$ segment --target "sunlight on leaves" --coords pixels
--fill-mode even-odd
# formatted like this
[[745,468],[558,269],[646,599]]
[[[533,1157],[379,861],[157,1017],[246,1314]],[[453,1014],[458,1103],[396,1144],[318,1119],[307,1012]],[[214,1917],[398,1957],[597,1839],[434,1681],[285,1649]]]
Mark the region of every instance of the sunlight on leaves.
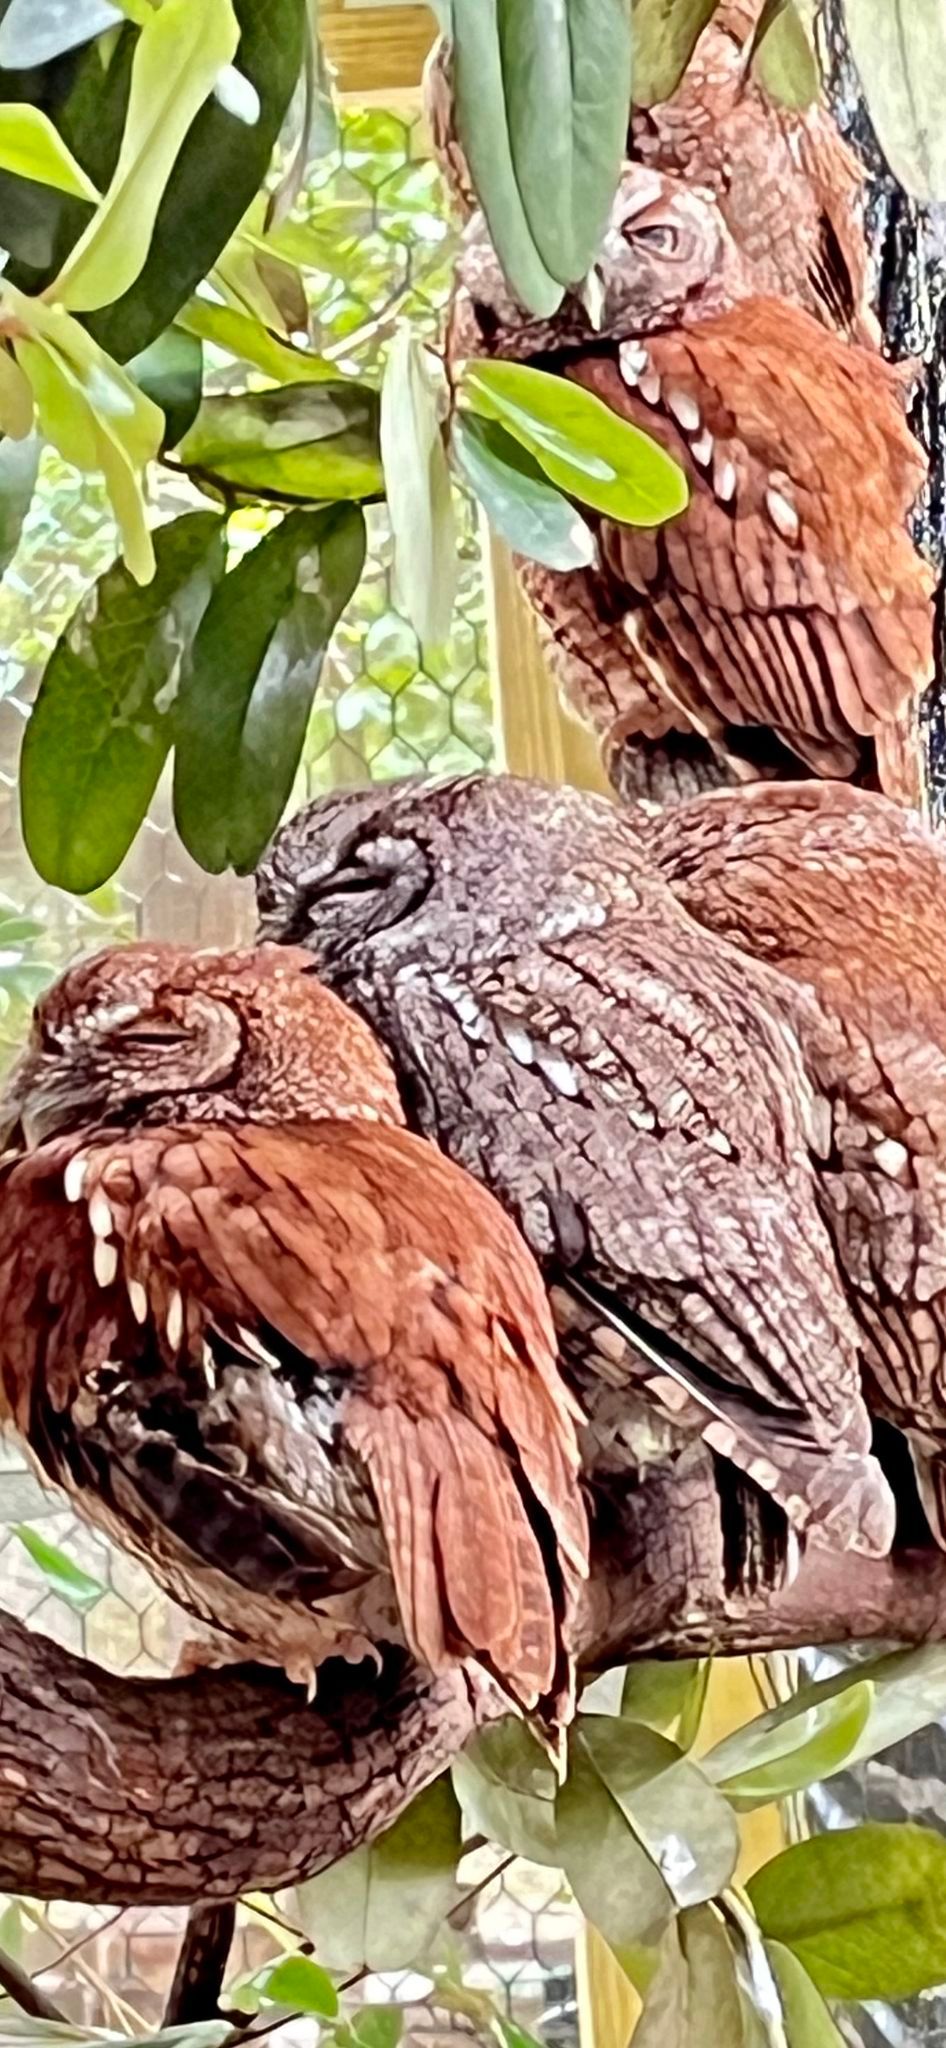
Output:
[[546,476],[560,489],[610,517],[632,525],[657,525],[685,510],[690,497],[684,472],[648,435],[622,419],[593,394],[570,381],[518,363],[475,360],[465,366],[460,387],[462,399],[472,410],[498,422],[531,453]]
[[946,1922],[942,1903],[946,1887],[946,1840],[932,1830],[910,1824],[867,1824],[820,1835],[790,1847],[763,1867],[746,1887],[765,1936],[791,1949],[823,1995],[828,1998],[900,2000],[946,1982]]
[[71,310],[88,311],[103,307],[121,297],[137,279],[147,257],[158,207],[187,131],[212,90],[222,68],[234,57],[240,33],[231,0],[164,0],[140,32],[134,57],[127,117],[116,170],[102,204],[68,256],[52,290],[57,300]]

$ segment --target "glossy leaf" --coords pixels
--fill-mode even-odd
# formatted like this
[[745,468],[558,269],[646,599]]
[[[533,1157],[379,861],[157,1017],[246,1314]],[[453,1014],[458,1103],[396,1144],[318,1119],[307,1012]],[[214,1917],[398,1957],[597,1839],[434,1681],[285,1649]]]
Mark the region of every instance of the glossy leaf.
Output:
[[547,0],[495,0],[504,98],[514,176],[532,239],[545,268],[560,285],[574,285],[584,278],[596,258],[618,182],[626,147],[631,87],[631,35],[630,0],[562,0],[550,9]]
[[[773,1754],[780,1743],[793,1746],[808,1716],[818,1716],[853,1692],[858,1695],[866,1683],[870,1689],[870,1712],[837,1768],[849,1768],[914,1735],[946,1714],[946,1645],[932,1643],[850,1667],[833,1677],[802,1687],[788,1702],[761,1716],[705,1757],[704,1768],[715,1778],[720,1770],[737,1768],[745,1737],[753,1744],[772,1742]],[[819,1775],[829,1775],[827,1752],[823,1753]]]
[[677,89],[700,35],[716,11],[720,0],[633,0],[633,99],[637,106],[648,107],[669,99]]
[[901,2000],[946,1981],[946,1840],[931,1829],[902,1823],[865,1825],[819,1835],[785,1850],[754,1875],[747,1888],[764,1935],[790,1948],[823,1995],[828,1998]]
[[122,564],[113,565],[84,598],[48,662],[23,743],[20,784],[23,830],[31,860],[45,880],[81,894],[95,888],[115,871],[143,821],[171,741],[171,704],[197,626],[224,564],[224,524],[214,512],[194,512],[160,529],[155,535],[156,575],[144,590],[138,587]]
[[946,199],[946,127],[941,116],[946,94],[946,13],[940,0],[843,0],[846,31],[877,138],[893,174],[912,196],[925,201]]
[[710,1659],[650,1660],[642,1659],[631,1664],[625,1673],[620,1708],[622,1718],[644,1723],[662,1733],[673,1734],[681,1749],[689,1751],[698,1734],[710,1673]]
[[308,1957],[298,1954],[286,1956],[266,1965],[234,1989],[234,2001],[241,2012],[256,2012],[268,2004],[329,2019],[336,2018],[339,2008],[338,1994],[327,1971]]
[[163,0],[139,34],[132,67],[131,88],[121,149],[113,179],[95,216],[70,253],[52,290],[57,301],[72,310],[93,311],[119,299],[140,276],[150,247],[159,204],[185,138],[223,66],[233,58],[239,39],[239,28],[230,0]]
[[789,2048],[845,2048],[844,2040],[823,1999],[807,1972],[792,1951],[776,1942],[766,1943],[768,1956],[778,1987],[782,2005]]
[[201,402],[203,370],[203,352],[200,340],[175,324],[128,364],[128,371],[140,388],[164,413],[165,427],[161,444],[167,448],[175,448],[193,423]]
[[153,572],[154,556],[141,487],[142,474],[159,449],[164,422],[162,414],[120,366],[107,358],[83,326],[61,308],[30,299],[4,283],[0,287],[0,302],[6,301],[32,339],[15,340],[16,358],[32,386],[40,428],[68,462],[85,471],[102,472],[120,533],[124,557],[137,581],[146,582]]
[[738,1855],[738,1834],[732,1810],[672,1743],[648,1728],[613,1718],[583,1715],[570,1734],[569,1774],[556,1802],[556,1823],[561,1861],[581,1907],[614,1945],[653,1943],[676,1907],[700,1903],[727,1884]]
[[450,474],[440,425],[449,403],[443,367],[404,322],[400,322],[390,345],[381,393],[380,440],[388,511],[393,532],[395,580],[400,601],[423,646],[439,646],[449,634],[458,578],[457,538]]
[[[550,274],[537,249],[517,183],[509,132],[499,28],[499,0],[452,0],[454,121],[491,237],[507,279],[525,307],[538,317],[550,317],[562,302],[563,286]],[[566,114],[561,106],[547,110],[550,123]]]
[[114,24],[117,12],[110,0],[10,0],[0,26],[0,68],[14,70],[40,66],[97,35]]
[[289,513],[218,585],[199,628],[177,703],[174,801],[177,826],[192,855],[210,872],[251,872],[279,821],[291,790],[325,651],[336,624],[359,582],[365,555],[364,519],[356,506],[340,505],[318,511]]
[[25,103],[0,104],[0,169],[89,201],[97,201],[99,196],[95,186],[72,155],[46,113],[38,107]]
[[738,1811],[747,1811],[798,1792],[834,1774],[850,1762],[870,1717],[874,1693],[869,1682],[862,1682],[771,1725],[768,1716],[760,1717],[724,1740],[702,1760],[704,1770]]
[[469,1834],[482,1833],[505,1848],[536,1863],[557,1866],[558,1860],[555,1821],[556,1778],[547,1758],[524,1723],[512,1716],[481,1729],[454,1760],[451,1774]]
[[382,494],[384,481],[379,442],[379,401],[376,393],[361,383],[336,381],[332,383],[287,385],[277,390],[206,399],[179,450],[180,460],[199,477],[254,493],[306,502],[363,498]]
[[44,341],[17,342],[16,357],[30,379],[41,430],[68,462],[83,470],[102,474],[119,531],[124,559],[137,582],[146,583],[154,572],[153,549],[139,477],[140,466],[131,459],[124,441],[90,403],[80,373]]
[[216,100],[209,98],[195,118],[179,151],[159,207],[147,261],[131,289],[90,317],[88,323],[103,347],[122,362],[130,359],[165,330],[213,267],[264,180],[271,154],[301,68],[306,0],[232,0],[240,31],[238,68],[259,97],[260,115],[251,127],[224,111]]
[[402,1968],[425,1954],[458,1896],[455,1872],[461,1849],[459,1808],[447,1777],[442,1777],[413,1800],[397,1822],[372,1844],[361,1847],[295,1891],[295,1917],[318,1943],[319,1953],[330,1968],[348,1971],[364,1967],[380,1971]]
[[683,470],[650,437],[615,414],[593,394],[565,379],[517,363],[476,361],[467,364],[460,384],[463,399],[473,410],[498,422],[531,453],[546,476],[563,491],[613,518],[632,525],[655,526],[686,509],[689,493]]
[[455,459],[487,515],[491,527],[516,552],[553,569],[562,571],[591,565],[595,554],[594,540],[589,528],[569,500],[549,483],[533,456],[498,423],[470,413],[457,415],[453,423],[452,446]]
[[74,1563],[65,1553],[42,1537],[37,1531],[27,1525],[16,1524],[12,1530],[55,1593],[74,1608],[84,1611],[96,1604],[106,1592],[105,1586]]
[[40,444],[37,435],[17,442],[6,437],[0,444],[0,576],[5,571],[17,551],[24,520],[31,504],[39,466]]
[[196,296],[178,313],[176,325],[239,360],[252,364],[275,382],[283,385],[308,381],[321,383],[338,381],[338,370],[336,365],[272,334],[261,322],[234,308]]
[[818,101],[821,82],[818,60],[810,33],[796,0],[766,0],[753,42],[752,62],[756,77],[770,97],[785,106],[803,111]]

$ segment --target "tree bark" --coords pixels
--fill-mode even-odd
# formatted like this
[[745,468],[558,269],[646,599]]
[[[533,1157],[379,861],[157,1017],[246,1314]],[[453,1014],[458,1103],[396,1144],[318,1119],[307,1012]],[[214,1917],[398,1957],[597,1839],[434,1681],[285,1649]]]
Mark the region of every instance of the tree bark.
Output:
[[[217,1904],[251,1888],[274,1889],[314,1874],[381,1830],[452,1757],[479,1723],[507,1710],[501,1699],[457,1673],[436,1680],[392,1656],[380,1678],[339,1664],[328,1666],[314,1707],[273,1675],[252,1671],[203,1672],[177,1682],[131,1681],[109,1676],[7,1618],[0,1620],[0,1889],[29,1895],[99,1902]],[[597,1669],[643,1654],[739,1653],[845,1640],[915,1642],[946,1635],[946,1555],[931,1551],[875,1562],[811,1548],[790,1591],[737,1598],[725,1590],[725,1567],[711,1460],[700,1449],[650,1477],[603,1513],[603,1542],[584,1613],[585,1663]]]

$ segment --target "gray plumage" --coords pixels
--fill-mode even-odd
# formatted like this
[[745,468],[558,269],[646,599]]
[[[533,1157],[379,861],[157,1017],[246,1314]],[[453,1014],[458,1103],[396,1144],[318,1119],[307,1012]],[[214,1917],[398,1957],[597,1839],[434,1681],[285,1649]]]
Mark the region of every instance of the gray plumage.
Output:
[[264,933],[307,945],[323,977],[373,1025],[393,1059],[409,1120],[493,1191],[516,1218],[552,1286],[566,1360],[586,1382],[589,1373],[644,1388],[655,1416],[701,1433],[799,1528],[823,1524],[835,1540],[881,1553],[893,1538],[893,1500],[870,1450],[870,1422],[860,1389],[859,1344],[816,1198],[814,1163],[830,1132],[824,1104],[807,1077],[777,975],[695,926],[648,861],[632,820],[596,797],[501,777],[473,777],[425,787],[411,783],[322,799],[284,830],[259,878]]

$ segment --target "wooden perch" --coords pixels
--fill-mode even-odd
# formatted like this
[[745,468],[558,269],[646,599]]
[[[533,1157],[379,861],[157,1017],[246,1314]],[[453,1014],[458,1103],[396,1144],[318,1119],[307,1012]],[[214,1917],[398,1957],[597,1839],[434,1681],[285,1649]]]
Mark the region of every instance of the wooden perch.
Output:
[[[342,1665],[329,1666],[315,1706],[273,1675],[243,1669],[166,1682],[111,1677],[5,1616],[0,1623],[0,1890],[91,1902],[215,1904],[250,1889],[288,1885],[327,1866],[390,1823],[418,1789],[443,1768],[482,1719],[505,1710],[502,1702],[473,1692],[461,1672],[436,1681],[392,1657],[380,1679]],[[935,1551],[905,1554],[880,1562],[810,1550],[790,1592],[736,1601],[723,1592],[718,1522],[703,1460],[687,1459],[675,1471],[659,1473],[629,1494],[605,1539],[586,1607],[587,1661],[600,1667],[652,1652],[679,1656],[793,1647],[851,1639],[914,1642],[946,1636],[946,1556]]]

